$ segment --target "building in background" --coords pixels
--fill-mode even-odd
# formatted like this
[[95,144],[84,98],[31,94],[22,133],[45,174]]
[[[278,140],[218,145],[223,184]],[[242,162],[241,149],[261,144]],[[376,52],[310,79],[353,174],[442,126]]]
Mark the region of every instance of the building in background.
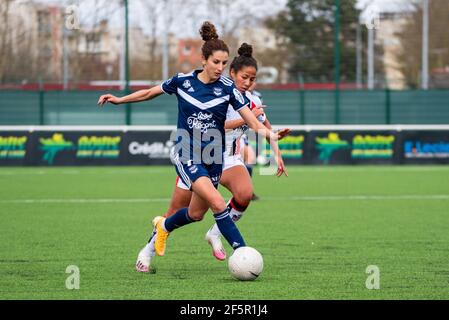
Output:
[[181,72],[186,73],[195,69],[201,68],[202,60],[201,55],[202,57],[201,48],[204,42],[202,40],[194,39],[179,39],[177,46],[177,66]]
[[376,46],[382,47],[383,54],[381,58],[386,82],[389,88],[398,90],[406,88],[406,81],[405,76],[401,71],[401,60],[402,46],[398,34],[404,27],[407,23],[409,16],[407,13],[401,12],[385,12],[380,15],[380,25],[375,31],[375,38]]
[[[8,19],[3,22],[2,33],[7,42],[0,44],[6,48],[2,52],[1,60],[8,63],[2,63],[0,73],[2,76],[2,82],[8,81],[21,81],[26,82],[32,80],[36,81],[38,77],[44,81],[48,79],[62,80],[62,53],[63,55],[62,40],[63,8],[56,5],[46,5],[39,3],[11,2],[8,12]],[[35,79],[27,79],[27,77],[33,78],[33,74]]]
[[239,45],[245,42],[252,45],[254,50],[253,55],[257,59],[259,68],[258,73],[258,83],[262,84],[283,83],[283,84],[287,83],[288,75],[289,62],[284,60],[279,48],[279,41],[281,40],[276,35],[273,30],[265,27],[261,22],[253,26],[243,27],[239,34],[238,41]]

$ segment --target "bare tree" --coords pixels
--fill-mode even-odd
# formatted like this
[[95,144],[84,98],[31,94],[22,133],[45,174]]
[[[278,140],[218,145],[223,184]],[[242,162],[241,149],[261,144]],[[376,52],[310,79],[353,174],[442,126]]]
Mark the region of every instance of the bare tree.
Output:
[[[101,46],[105,37],[110,37],[110,26],[109,24],[110,18],[117,10],[122,10],[121,1],[95,0],[92,5],[92,0],[81,0],[75,1],[71,0],[68,4],[76,4],[80,7],[93,7],[88,11],[84,10],[79,12],[80,29],[76,30],[70,30],[68,34],[70,46],[70,64],[70,74],[72,82],[81,82],[99,79],[118,78],[119,61],[118,60],[112,62],[112,66],[103,58],[108,53],[103,52]],[[112,67],[111,71],[108,70]]]
[[0,35],[1,33],[0,40],[0,80],[3,84],[5,73],[5,68],[8,62],[8,57],[10,49],[10,40],[8,36],[10,35],[9,16],[9,12],[10,6],[13,0],[0,1],[0,15],[2,22],[0,25]]
[[[170,37],[171,33],[174,28],[176,22],[182,21],[183,24],[191,23],[196,20],[196,14],[197,2],[192,0],[177,0],[149,1],[141,0],[140,3],[144,11],[145,21],[141,24],[149,38],[148,58],[148,62],[145,67],[140,69],[141,73],[146,72],[146,79],[161,79],[162,75],[162,71],[163,37],[165,32]],[[174,72],[174,68],[176,64],[175,57],[170,56],[169,67],[169,73]]]
[[[429,21],[430,25],[429,44],[429,53],[430,72],[434,71],[433,76],[431,73],[431,86],[445,87],[449,87],[449,76],[444,72],[440,74],[438,70],[443,70],[449,66],[449,39],[447,31],[447,27],[449,20],[449,8],[447,0],[432,0],[430,3],[430,14]],[[415,10],[408,16],[408,21],[402,29],[402,31],[397,33],[402,47],[402,51],[399,57],[402,63],[401,68],[402,73],[405,75],[408,86],[414,88],[418,88],[421,81],[422,45],[422,19],[423,13],[420,3],[415,3]]]
[[147,69],[143,71],[147,73],[147,77],[154,79],[160,79],[162,58],[160,53],[157,53],[158,43],[158,36],[161,32],[161,16],[163,13],[164,5],[164,1],[148,1],[140,0],[141,4],[145,11],[146,21],[148,27],[149,45]]

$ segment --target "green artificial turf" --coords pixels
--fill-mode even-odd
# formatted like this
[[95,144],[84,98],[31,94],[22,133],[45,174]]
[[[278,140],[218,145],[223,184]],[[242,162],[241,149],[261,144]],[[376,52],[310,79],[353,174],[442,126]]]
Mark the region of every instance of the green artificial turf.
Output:
[[[175,170],[171,167],[0,168],[0,299],[222,299],[256,300],[263,299],[449,299],[449,166],[377,166],[337,167],[289,166],[289,178],[262,176],[255,169],[254,186],[260,200],[252,203],[238,225],[247,243],[261,252],[264,258],[264,271],[256,281],[248,282],[234,281],[227,269],[227,262],[215,261],[203,236],[214,221],[210,212],[203,221],[174,231],[168,239],[166,255],[153,260],[156,274],[140,274],[133,269],[137,254],[146,241],[152,228],[150,222],[153,217],[165,213],[175,180]],[[76,265],[80,272],[80,290],[66,289],[66,267]],[[367,269],[372,264],[380,269],[380,290],[366,289]],[[227,200],[230,193],[220,188]],[[230,246],[226,243],[227,253],[231,253]]]

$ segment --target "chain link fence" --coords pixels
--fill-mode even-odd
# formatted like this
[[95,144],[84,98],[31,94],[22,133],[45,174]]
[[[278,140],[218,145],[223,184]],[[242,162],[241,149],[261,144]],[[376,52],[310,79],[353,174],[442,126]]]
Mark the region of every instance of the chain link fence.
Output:
[[[177,111],[175,99],[161,97],[148,104],[136,105],[123,109],[108,108],[100,113],[94,106],[98,96],[107,91],[123,96],[128,83],[132,90],[153,85],[178,72],[185,72],[201,67],[199,27],[204,20],[214,21],[220,35],[229,44],[232,59],[242,41],[252,44],[259,64],[258,83],[268,107],[267,111],[274,124],[326,124],[449,123],[449,38],[446,31],[449,20],[449,4],[447,0],[278,0],[274,1],[174,0],[157,1],[129,0],[61,0],[5,0],[0,3],[0,124],[123,124],[175,124]],[[125,4],[128,8],[128,46],[126,46]]]

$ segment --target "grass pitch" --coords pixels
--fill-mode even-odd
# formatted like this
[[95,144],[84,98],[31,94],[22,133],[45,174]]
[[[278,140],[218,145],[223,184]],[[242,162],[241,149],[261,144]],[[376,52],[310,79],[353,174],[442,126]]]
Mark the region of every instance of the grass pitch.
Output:
[[[174,183],[174,169],[169,167],[37,168],[0,168],[0,299],[246,299],[449,299],[449,166],[419,166],[295,167],[289,166],[290,178],[254,175],[255,190],[262,200],[253,202],[238,225],[248,245],[258,249],[264,257],[264,272],[255,282],[240,282],[231,278],[226,263],[214,260],[203,235],[214,221],[210,212],[203,221],[175,231],[168,240],[166,256],[154,259],[156,274],[139,274],[133,268],[139,248],[144,245],[151,230],[150,219],[165,212]],[[80,271],[80,290],[66,289],[66,267],[76,265]],[[380,290],[366,289],[367,268],[372,264],[380,269]],[[229,255],[232,249],[225,243]],[[225,198],[230,195],[223,190]]]

